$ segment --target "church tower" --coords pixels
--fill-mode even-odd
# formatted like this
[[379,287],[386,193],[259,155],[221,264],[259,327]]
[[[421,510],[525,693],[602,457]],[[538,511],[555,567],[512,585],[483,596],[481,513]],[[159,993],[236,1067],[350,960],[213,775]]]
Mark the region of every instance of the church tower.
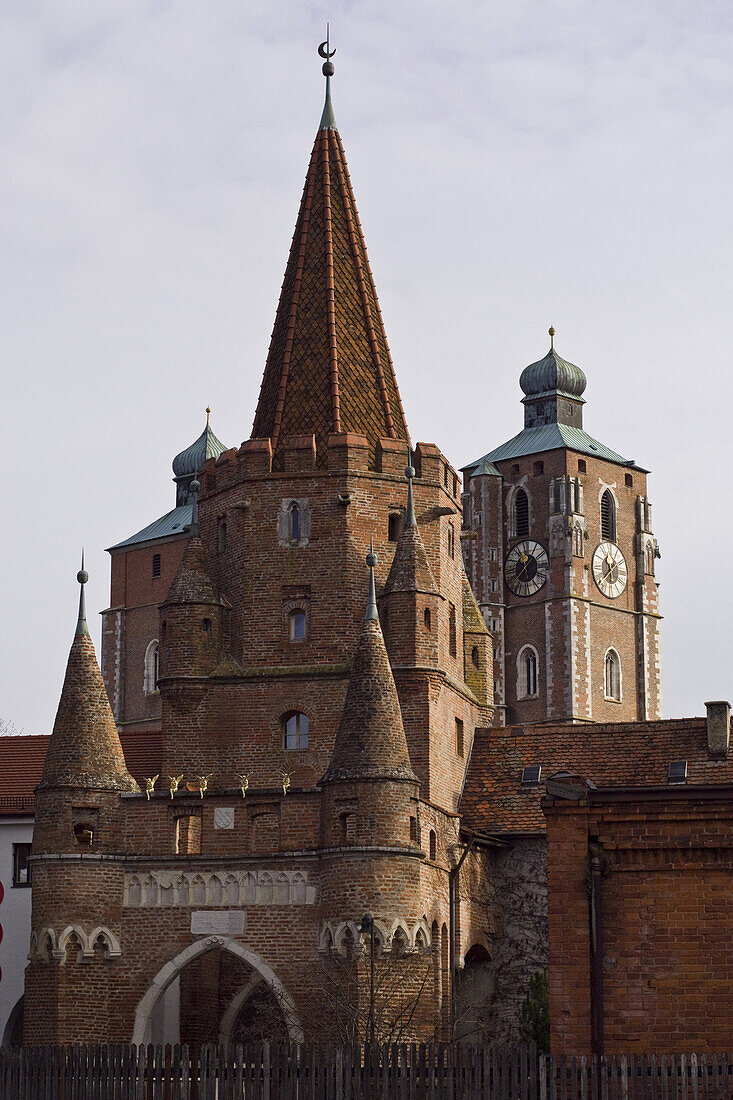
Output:
[[660,621],[655,570],[659,553],[647,491],[647,471],[589,436],[583,428],[585,373],[558,355],[550,328],[551,347],[544,358],[526,367],[520,376],[524,408],[524,431],[464,469],[464,523],[462,538],[467,571],[487,625],[494,636],[495,724],[583,721],[608,722],[647,720],[661,718]]

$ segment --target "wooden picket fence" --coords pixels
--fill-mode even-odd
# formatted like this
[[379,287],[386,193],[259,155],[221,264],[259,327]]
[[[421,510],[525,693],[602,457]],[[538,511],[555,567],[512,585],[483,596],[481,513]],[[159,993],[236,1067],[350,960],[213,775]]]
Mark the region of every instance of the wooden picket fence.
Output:
[[359,1047],[327,1047],[263,1044],[254,1046],[202,1046],[194,1058],[186,1046],[165,1047],[103,1046],[0,1048],[0,1100],[242,1100],[537,1100],[733,1100],[733,1059],[725,1054],[637,1055],[602,1058],[558,1058],[537,1053],[535,1047],[502,1047],[453,1044],[370,1045]]

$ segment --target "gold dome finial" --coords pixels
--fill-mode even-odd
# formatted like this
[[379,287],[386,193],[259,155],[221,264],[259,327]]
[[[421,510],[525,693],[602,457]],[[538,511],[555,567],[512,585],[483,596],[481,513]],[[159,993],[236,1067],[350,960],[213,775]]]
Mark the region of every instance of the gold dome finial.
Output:
[[211,409],[209,405],[206,408],[206,414],[207,418],[206,423],[206,427],[209,428],[209,425]]
[[551,339],[551,350],[555,349],[554,348],[554,340],[555,330],[553,326],[551,325],[548,331]]

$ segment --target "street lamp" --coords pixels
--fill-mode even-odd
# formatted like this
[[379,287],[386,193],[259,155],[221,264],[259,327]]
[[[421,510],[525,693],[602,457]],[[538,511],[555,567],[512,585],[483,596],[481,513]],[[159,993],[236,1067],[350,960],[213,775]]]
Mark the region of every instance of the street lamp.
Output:
[[362,936],[368,932],[370,937],[370,1002],[368,1022],[368,1034],[370,1043],[374,1044],[374,1031],[375,1027],[374,1006],[374,918],[368,913],[363,915],[359,931]]

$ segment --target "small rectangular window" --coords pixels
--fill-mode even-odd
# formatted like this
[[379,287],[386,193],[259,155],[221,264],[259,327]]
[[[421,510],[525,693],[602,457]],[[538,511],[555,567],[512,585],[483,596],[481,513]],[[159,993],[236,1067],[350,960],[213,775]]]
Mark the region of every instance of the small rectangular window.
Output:
[[541,775],[541,765],[532,765],[523,767],[522,774],[522,786],[538,786]]
[[456,752],[459,757],[464,757],[464,722],[459,718],[455,718],[455,725]]
[[544,473],[544,462],[540,460],[534,463],[533,471],[535,475],[540,475]]
[[31,885],[31,867],[29,862],[31,853],[31,843],[20,843],[13,845],[13,877],[12,881],[13,887],[23,887]]
[[161,576],[161,555],[158,553],[153,554],[152,561],[152,577],[156,578]]
[[455,657],[457,654],[457,625],[456,608],[451,602],[449,605],[449,651],[451,656]]
[[218,528],[218,553],[222,554],[226,551],[227,537],[227,527],[226,520],[223,519],[219,521]]
[[586,460],[582,459],[578,459],[578,472],[585,473],[586,471]]
[[668,770],[668,782],[671,784],[685,784],[687,776],[687,761],[683,760],[679,760],[670,762]]
[[627,472],[625,475],[625,483],[626,487],[633,487],[633,476]]

